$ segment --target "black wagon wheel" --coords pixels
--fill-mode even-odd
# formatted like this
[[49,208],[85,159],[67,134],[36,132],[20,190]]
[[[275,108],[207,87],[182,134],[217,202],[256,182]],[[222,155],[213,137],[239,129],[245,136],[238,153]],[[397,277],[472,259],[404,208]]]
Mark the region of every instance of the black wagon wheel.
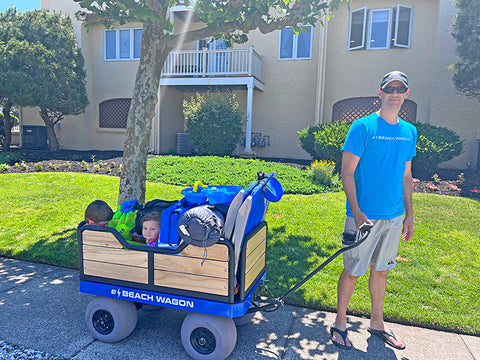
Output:
[[116,342],[122,340],[131,334],[135,327],[137,322],[137,310],[135,303],[123,300],[97,296],[91,301],[87,307],[85,315],[86,324],[88,329],[95,338],[103,342]]
[[243,326],[249,324],[254,317],[255,316],[255,312],[249,312],[251,313],[246,313],[245,315],[238,317],[237,317],[233,319],[236,326]]
[[232,319],[213,315],[194,313],[189,313],[185,318],[182,325],[181,333],[182,343],[186,351],[193,359],[204,360],[221,360],[227,358],[231,353],[236,345],[237,335],[236,327]]

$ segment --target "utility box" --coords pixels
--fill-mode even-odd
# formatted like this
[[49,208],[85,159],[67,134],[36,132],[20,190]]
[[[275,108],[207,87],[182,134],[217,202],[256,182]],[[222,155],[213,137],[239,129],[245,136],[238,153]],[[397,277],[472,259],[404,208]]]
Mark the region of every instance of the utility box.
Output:
[[176,153],[180,155],[191,155],[193,151],[191,143],[191,138],[189,133],[176,133]]
[[24,125],[22,128],[22,148],[29,150],[39,150],[48,149],[47,134],[46,127],[42,126]]

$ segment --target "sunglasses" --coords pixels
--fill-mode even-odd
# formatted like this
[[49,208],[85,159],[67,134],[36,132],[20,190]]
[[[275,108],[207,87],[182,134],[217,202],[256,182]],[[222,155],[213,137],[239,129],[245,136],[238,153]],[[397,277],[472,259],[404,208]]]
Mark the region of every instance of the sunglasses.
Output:
[[387,86],[382,89],[382,91],[385,93],[389,94],[393,94],[396,90],[398,94],[402,94],[408,91],[408,87],[404,86],[394,87],[396,86]]
[[85,218],[85,219],[87,223],[87,225],[96,225],[100,226],[104,227],[102,226],[106,226],[108,225],[108,221],[106,221],[96,222],[88,218]]

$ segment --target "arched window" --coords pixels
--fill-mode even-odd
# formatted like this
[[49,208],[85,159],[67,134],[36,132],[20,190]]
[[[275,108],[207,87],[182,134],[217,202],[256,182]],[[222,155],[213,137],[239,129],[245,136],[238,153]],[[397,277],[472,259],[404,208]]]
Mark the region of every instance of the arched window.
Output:
[[[358,119],[366,116],[380,109],[380,99],[377,97],[358,97],[356,98],[352,98],[341,100],[334,104],[332,112],[332,121],[341,121],[352,122]],[[417,122],[416,121],[417,104],[412,100],[406,99],[403,104],[400,110],[399,115],[400,118],[411,123]]]
[[119,99],[115,99],[107,100],[99,104],[99,124],[100,128],[118,128],[125,129],[126,127],[127,119],[130,106],[131,100],[130,98],[121,98]]

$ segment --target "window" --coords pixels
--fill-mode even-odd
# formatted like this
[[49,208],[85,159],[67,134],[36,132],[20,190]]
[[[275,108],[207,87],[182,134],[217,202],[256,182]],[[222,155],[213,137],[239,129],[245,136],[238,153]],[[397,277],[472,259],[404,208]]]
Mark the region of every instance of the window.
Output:
[[410,48],[411,44],[411,34],[413,14],[413,7],[399,4],[395,8],[373,9],[367,9],[367,7],[360,8],[351,12],[350,16],[348,46],[348,50],[367,49],[367,50],[384,49],[388,49],[396,47],[403,48]]
[[390,48],[391,28],[390,24],[391,20],[392,9],[377,9],[373,10],[370,10],[370,15],[368,27],[367,49],[386,49]]
[[308,25],[303,28],[307,28],[307,32],[301,32],[298,34],[294,34],[293,28],[289,27],[285,28],[280,31],[279,44],[279,59],[282,60],[307,59],[311,59],[312,55],[312,45],[313,25]]
[[114,128],[125,129],[126,127],[127,121],[131,100],[130,98],[121,98],[117,99],[113,99],[104,101],[99,104],[99,124],[100,128]]
[[113,30],[105,30],[105,36],[104,57],[107,61],[139,59],[141,46],[142,29],[117,29]]

